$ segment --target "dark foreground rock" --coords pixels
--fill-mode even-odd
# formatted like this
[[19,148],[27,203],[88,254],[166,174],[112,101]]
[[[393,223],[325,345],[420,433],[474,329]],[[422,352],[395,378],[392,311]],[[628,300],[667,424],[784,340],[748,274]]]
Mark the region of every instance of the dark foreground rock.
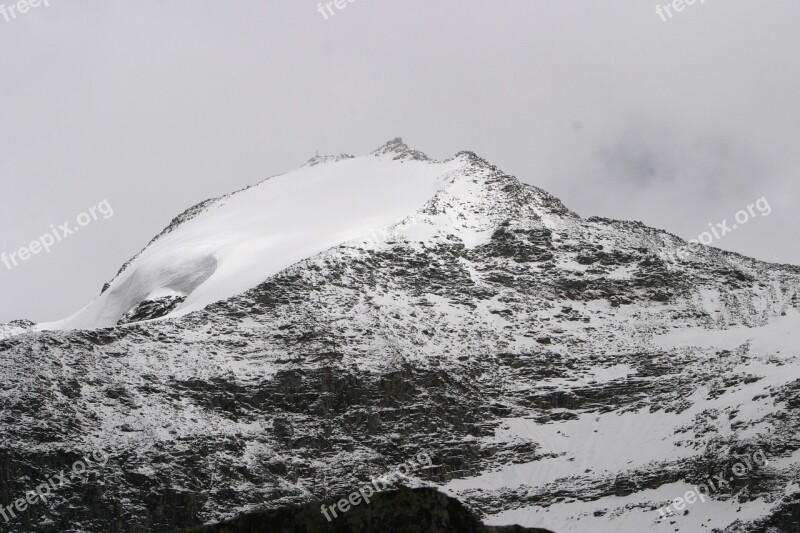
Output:
[[187,533],[340,533],[350,532],[369,533],[419,533],[552,533],[544,529],[515,526],[492,527],[484,525],[458,501],[434,489],[423,488],[397,490],[376,495],[368,505],[363,503],[328,521],[321,512],[321,504],[309,504],[250,514],[240,518],[214,525],[182,530]]

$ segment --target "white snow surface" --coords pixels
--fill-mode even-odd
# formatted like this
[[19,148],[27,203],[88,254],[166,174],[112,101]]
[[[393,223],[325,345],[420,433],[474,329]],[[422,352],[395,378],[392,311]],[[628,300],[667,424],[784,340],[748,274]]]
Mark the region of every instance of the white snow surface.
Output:
[[332,161],[302,167],[294,171],[268,179],[257,185],[217,200],[196,216],[154,241],[114,280],[106,291],[77,313],[61,321],[39,325],[38,329],[47,330],[91,329],[114,326],[123,315],[153,295],[186,295],[186,300],[165,318],[181,316],[251,289],[292,264],[348,241],[365,237],[395,223],[421,207],[448,183],[453,173],[466,164],[462,157],[443,162],[393,159],[392,153]]

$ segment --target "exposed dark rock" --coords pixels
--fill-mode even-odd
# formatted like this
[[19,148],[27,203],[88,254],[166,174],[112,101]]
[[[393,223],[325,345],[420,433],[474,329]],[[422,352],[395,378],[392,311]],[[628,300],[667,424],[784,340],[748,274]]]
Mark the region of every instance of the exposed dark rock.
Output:
[[182,296],[166,296],[142,301],[138,305],[123,316],[117,323],[121,325],[163,317],[171,312],[186,299]]
[[[404,489],[376,494],[370,498],[370,503],[354,498],[359,504],[349,507],[347,513],[335,508],[336,519],[331,510],[327,509],[329,520],[322,514],[321,504],[316,503],[251,514],[215,525],[182,530],[187,533],[414,533],[553,533],[543,529],[514,526],[493,527],[484,525],[458,501],[432,489]],[[335,506],[339,499],[334,499],[329,503]]]

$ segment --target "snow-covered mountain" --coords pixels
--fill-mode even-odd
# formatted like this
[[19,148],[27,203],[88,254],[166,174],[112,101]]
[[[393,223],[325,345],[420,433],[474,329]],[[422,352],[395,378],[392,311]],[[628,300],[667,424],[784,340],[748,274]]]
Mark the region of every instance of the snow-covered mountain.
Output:
[[180,316],[245,292],[299,261],[392,224],[418,209],[438,191],[454,181],[465,164],[463,157],[443,163],[432,162],[405,150],[398,138],[376,152],[374,157],[355,158],[348,156],[314,158],[298,170],[270,178],[257,185],[224,197],[202,203],[183,214],[144,250],[126,265],[98,298],[71,318],[43,326],[48,329],[83,329],[115,326],[124,317],[143,303],[166,298],[181,299],[169,316]]
[[[800,271],[701,246],[687,260],[664,262],[686,243],[673,235],[632,222],[579,217],[546,191],[522,183],[468,151],[438,163],[396,139],[368,156],[317,156],[299,169],[187,210],[122,269],[97,299],[64,322],[36,325],[23,322],[0,328],[2,440],[0,444],[0,502],[6,505],[88,452],[103,450],[110,459],[9,524],[15,530],[61,531],[73,523],[88,531],[156,531],[233,517],[256,509],[335,498],[424,451],[434,462],[409,474],[409,484],[433,484],[467,504],[490,524],[518,524],[557,531],[799,531]],[[686,494],[719,474],[713,490],[688,504]]]

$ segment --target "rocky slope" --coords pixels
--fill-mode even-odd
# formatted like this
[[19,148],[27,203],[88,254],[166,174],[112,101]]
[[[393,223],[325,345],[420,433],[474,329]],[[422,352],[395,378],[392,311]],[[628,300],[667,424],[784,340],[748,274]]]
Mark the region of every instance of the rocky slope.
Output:
[[[579,217],[546,192],[522,183],[468,151],[440,164],[396,140],[367,157],[321,157],[286,179],[315,180],[307,205],[320,210],[327,187],[360,173],[347,187],[380,187],[359,202],[391,202],[399,180],[408,172],[403,214],[375,221],[373,209],[352,205],[354,231],[296,232],[279,220],[264,221],[254,200],[265,184],[188,210],[124,268],[95,302],[66,322],[42,326],[19,322],[0,331],[0,504],[8,505],[88,454],[101,451],[108,460],[96,463],[3,525],[11,531],[168,531],[303,502],[326,502],[424,452],[433,462],[415,469],[404,484],[435,486],[463,502],[490,524],[542,527],[557,531],[796,531],[800,388],[800,268],[766,263],[702,246],[684,260],[665,262],[684,242],[675,236],[631,222]],[[228,248],[217,245],[228,233],[204,231],[232,203],[239,207],[223,216],[251,232]],[[294,236],[304,257],[280,254],[292,245],[250,244],[264,230],[252,220]],[[677,506],[673,501],[719,474],[723,478],[701,501]],[[179,244],[190,245],[192,259],[173,269]],[[289,186],[271,178],[270,198]]]

